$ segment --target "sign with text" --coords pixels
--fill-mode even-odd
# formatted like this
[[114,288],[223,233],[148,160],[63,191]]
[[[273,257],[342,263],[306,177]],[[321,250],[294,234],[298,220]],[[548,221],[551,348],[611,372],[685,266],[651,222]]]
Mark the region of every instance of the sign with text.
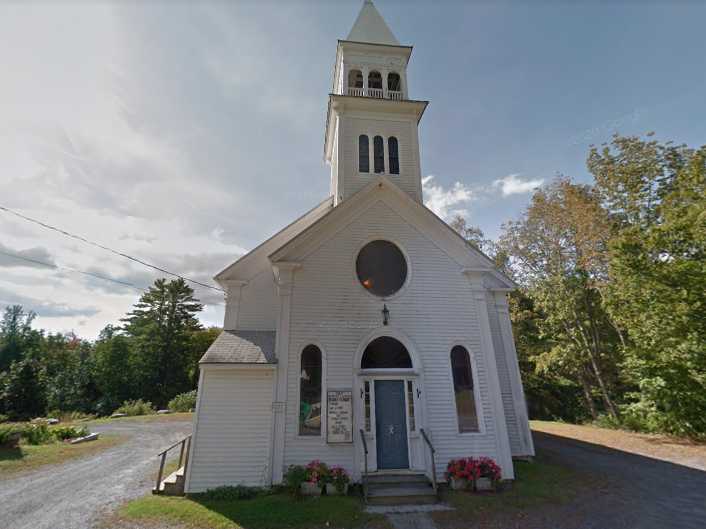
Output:
[[348,389],[344,390],[331,390],[327,391],[327,443],[352,443],[353,439],[352,435],[353,425],[352,390]]

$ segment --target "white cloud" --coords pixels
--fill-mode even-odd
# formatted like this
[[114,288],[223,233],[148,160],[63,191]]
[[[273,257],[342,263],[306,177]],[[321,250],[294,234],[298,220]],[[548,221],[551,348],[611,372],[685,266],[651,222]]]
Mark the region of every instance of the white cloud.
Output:
[[423,201],[425,205],[444,220],[448,220],[452,217],[458,214],[465,217],[468,213],[464,206],[476,197],[473,192],[469,187],[462,183],[457,181],[450,188],[446,189],[442,185],[435,183],[433,174],[422,178]]
[[493,182],[493,187],[500,187],[503,196],[507,196],[515,194],[523,194],[531,192],[542,185],[544,181],[543,179],[524,180],[520,178],[519,172],[514,174],[510,174]]

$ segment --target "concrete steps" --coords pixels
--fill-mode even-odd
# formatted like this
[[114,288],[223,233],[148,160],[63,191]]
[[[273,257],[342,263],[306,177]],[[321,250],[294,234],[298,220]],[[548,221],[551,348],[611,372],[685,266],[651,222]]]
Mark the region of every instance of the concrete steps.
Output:
[[161,482],[158,490],[153,489],[153,493],[170,496],[180,496],[184,495],[185,479],[184,468],[183,466],[169,475]]
[[436,503],[438,499],[430,482],[424,474],[408,472],[392,473],[385,472],[369,474],[366,488],[368,505],[408,505],[431,504]]

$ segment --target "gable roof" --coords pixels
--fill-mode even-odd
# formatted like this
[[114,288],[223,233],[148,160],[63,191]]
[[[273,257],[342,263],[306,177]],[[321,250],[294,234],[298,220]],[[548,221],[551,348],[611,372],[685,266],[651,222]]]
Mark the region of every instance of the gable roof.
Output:
[[226,363],[247,364],[271,364],[276,363],[275,347],[276,331],[242,331],[224,330],[215,340],[200,360],[199,364],[222,364]]
[[355,41],[360,42],[398,46],[399,42],[395,37],[390,29],[374,5],[371,0],[365,0],[356,20],[347,38],[348,41]]
[[415,200],[384,176],[379,176],[353,196],[342,202],[298,234],[287,241],[268,256],[272,263],[280,261],[301,261],[309,254],[380,200],[384,200],[395,212],[429,238],[464,269],[485,271],[500,282],[499,288],[514,289],[516,284],[496,268],[494,262],[479,250],[471,245],[458,233],[427,207]]
[[333,208],[333,197],[329,197],[321,202],[252,250],[244,255],[213,277],[221,286],[225,286],[224,281],[230,279],[241,279],[246,280],[250,279],[262,271],[263,266],[270,267],[267,258],[268,254],[305,229],[328,212]]

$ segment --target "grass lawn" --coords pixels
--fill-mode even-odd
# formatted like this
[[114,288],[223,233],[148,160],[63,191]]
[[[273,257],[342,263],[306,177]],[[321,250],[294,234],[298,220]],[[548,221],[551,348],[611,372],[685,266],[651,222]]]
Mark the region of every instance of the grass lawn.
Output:
[[73,445],[61,442],[42,445],[30,445],[22,444],[17,448],[0,448],[0,480],[6,478],[47,465],[62,463],[68,460],[96,453],[121,443],[126,438],[116,435],[101,435],[98,440]]
[[104,417],[87,421],[88,424],[97,424],[110,423],[118,421],[152,422],[190,421],[193,417],[193,413],[189,412],[177,412],[179,413],[161,414],[155,414],[114,418]]
[[363,512],[361,499],[354,497],[313,497],[297,500],[285,493],[259,496],[253,499],[226,501],[201,500],[196,497],[186,498],[181,497],[147,496],[132,501],[121,507],[116,518],[134,522],[155,523],[160,527],[171,524],[201,529],[264,529],[301,528],[311,529],[319,527],[341,528],[372,527],[389,527],[381,515],[370,515]]
[[463,527],[466,521],[477,520],[491,521],[496,517],[515,517],[525,511],[550,505],[563,503],[571,500],[586,487],[586,476],[538,456],[533,462],[515,462],[515,481],[504,486],[499,493],[474,493],[462,491],[447,491],[445,500],[457,510],[436,512],[431,515],[440,527]]

